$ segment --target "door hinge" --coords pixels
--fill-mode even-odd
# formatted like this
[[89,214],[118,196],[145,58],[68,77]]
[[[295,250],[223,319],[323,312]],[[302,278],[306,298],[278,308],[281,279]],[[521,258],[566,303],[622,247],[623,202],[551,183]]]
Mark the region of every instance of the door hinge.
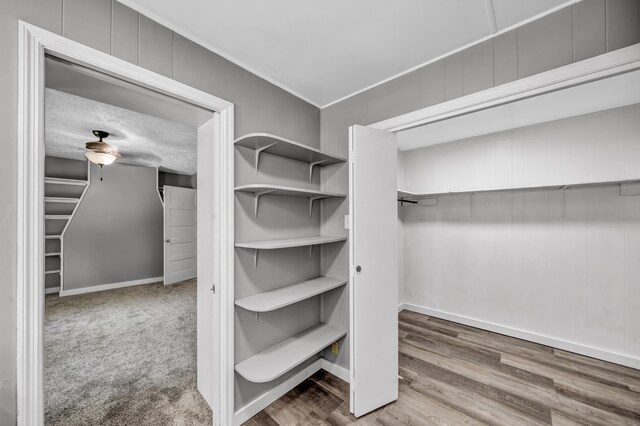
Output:
[[216,286],[214,285],[212,285],[211,289],[210,289],[214,295],[215,293],[216,295]]

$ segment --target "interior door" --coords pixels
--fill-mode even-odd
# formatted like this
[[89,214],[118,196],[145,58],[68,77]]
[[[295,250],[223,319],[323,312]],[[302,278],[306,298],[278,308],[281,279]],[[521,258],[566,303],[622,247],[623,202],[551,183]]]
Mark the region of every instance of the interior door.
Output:
[[398,399],[398,288],[397,212],[397,151],[396,134],[356,125],[350,128],[350,190],[349,195],[351,216],[350,237],[351,347],[351,411],[357,417]]
[[197,218],[196,210],[197,206],[197,191],[194,189],[169,186],[164,186],[164,285],[170,284],[197,277],[197,253],[196,240]]

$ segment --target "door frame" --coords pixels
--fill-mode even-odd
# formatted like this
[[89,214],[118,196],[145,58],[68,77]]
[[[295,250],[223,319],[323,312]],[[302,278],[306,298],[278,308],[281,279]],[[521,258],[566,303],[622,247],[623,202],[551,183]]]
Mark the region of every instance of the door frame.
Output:
[[211,248],[217,253],[220,268],[215,273],[215,286],[217,290],[215,301],[218,329],[214,331],[222,349],[215,369],[220,379],[213,408],[215,424],[233,424],[234,405],[233,342],[234,223],[234,104],[227,101],[27,23],[19,20],[18,119],[17,292],[17,406],[19,426],[41,425],[44,419],[43,371],[44,301],[44,199],[44,91],[45,53],[64,59],[206,109],[213,111],[216,126],[210,141],[213,145],[212,171],[215,182],[211,192],[199,191],[198,196],[206,198],[212,207],[212,215],[218,219],[213,225],[213,233],[217,233],[216,246]]
[[405,130],[484,110],[493,107],[599,80],[616,75],[640,69],[640,43],[537,74],[444,102],[373,123],[367,126],[396,133]]

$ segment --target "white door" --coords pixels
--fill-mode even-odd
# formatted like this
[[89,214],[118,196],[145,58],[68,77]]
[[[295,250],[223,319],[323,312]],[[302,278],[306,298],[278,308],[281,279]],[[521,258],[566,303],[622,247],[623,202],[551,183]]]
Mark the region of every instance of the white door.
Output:
[[219,281],[220,266],[219,262],[221,249],[219,235],[215,230],[219,223],[218,216],[214,214],[220,206],[221,188],[216,182],[213,165],[203,159],[215,159],[220,155],[215,151],[220,148],[220,143],[212,143],[215,139],[215,129],[219,124],[219,117],[217,113],[214,118],[198,128],[198,155],[197,174],[198,182],[197,229],[198,233],[197,246],[198,259],[197,266],[197,388],[214,413],[214,425],[220,425],[221,409],[219,389],[221,385],[219,376],[220,360],[220,337],[217,311],[218,295],[214,288],[215,283]]
[[352,219],[350,228],[351,302],[351,412],[358,417],[397,399],[398,395],[398,288],[397,211],[397,151],[396,134],[356,125],[350,128],[350,214]]
[[197,218],[196,210],[197,206],[197,191],[194,189],[164,186],[164,285],[170,284],[197,277],[197,253],[196,240]]

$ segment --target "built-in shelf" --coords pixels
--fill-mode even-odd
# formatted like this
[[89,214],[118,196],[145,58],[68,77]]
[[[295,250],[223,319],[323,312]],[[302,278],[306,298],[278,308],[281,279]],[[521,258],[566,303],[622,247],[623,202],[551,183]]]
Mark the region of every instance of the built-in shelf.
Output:
[[313,246],[317,245],[326,244],[337,242],[346,241],[347,237],[325,236],[318,236],[314,237],[292,238],[291,239],[273,240],[235,243],[235,247],[255,250],[254,251],[254,268],[257,267],[258,257],[259,250],[269,250],[289,248],[300,247],[310,247],[309,258],[311,258]]
[[55,270],[53,270],[45,271],[45,274],[56,274],[61,272],[61,270],[59,269]]
[[235,247],[259,250],[265,250],[280,249],[296,247],[302,247],[346,241],[347,237],[329,236],[318,236],[314,237],[309,237],[274,240],[243,242],[235,243]]
[[257,217],[259,201],[262,196],[267,195],[277,195],[286,196],[305,197],[309,199],[309,217],[312,213],[313,201],[329,198],[345,198],[346,194],[327,192],[309,189],[290,187],[280,185],[262,184],[248,184],[235,187],[235,191],[239,192],[252,193],[254,196],[254,215]]
[[418,194],[416,193],[400,189],[397,190],[397,195],[399,199],[417,196]]
[[309,164],[309,181],[312,177],[314,166],[323,166],[345,162],[347,160],[342,157],[325,153],[319,150],[294,141],[289,140],[281,137],[265,133],[253,133],[241,137],[235,140],[235,145],[248,148],[255,150],[255,169],[257,174],[261,153],[267,153],[307,163]]
[[318,277],[302,282],[287,286],[274,290],[254,295],[236,300],[235,304],[240,307],[253,312],[267,312],[279,309],[326,292],[346,284],[346,280],[340,280],[329,277]]
[[67,220],[71,218],[71,215],[46,215],[44,216],[45,220]]
[[88,180],[69,179],[61,178],[45,177],[45,181],[44,179],[45,184],[69,185],[84,186],[88,184]]
[[60,256],[61,254],[61,252],[52,252],[50,253],[45,253],[45,257],[49,257]]
[[240,375],[251,382],[262,383],[271,381],[283,375],[344,336],[346,332],[329,325],[321,323],[294,336],[243,361],[235,365],[235,369]]
[[71,204],[72,203],[76,204],[79,202],[79,198],[74,198],[54,197],[45,197],[44,199],[45,203],[67,203]]
[[640,183],[640,180],[635,179],[633,180],[607,181],[601,182],[594,182],[575,184],[558,185],[536,186],[515,187],[497,188],[486,188],[471,190],[463,190],[447,192],[419,193],[398,189],[397,195],[399,201],[407,202],[429,198],[435,198],[439,196],[465,194],[471,194],[491,192],[536,191],[547,190],[560,190],[587,187],[609,185],[616,185],[635,184]]
[[61,235],[45,235],[45,239],[60,239],[61,237]]

